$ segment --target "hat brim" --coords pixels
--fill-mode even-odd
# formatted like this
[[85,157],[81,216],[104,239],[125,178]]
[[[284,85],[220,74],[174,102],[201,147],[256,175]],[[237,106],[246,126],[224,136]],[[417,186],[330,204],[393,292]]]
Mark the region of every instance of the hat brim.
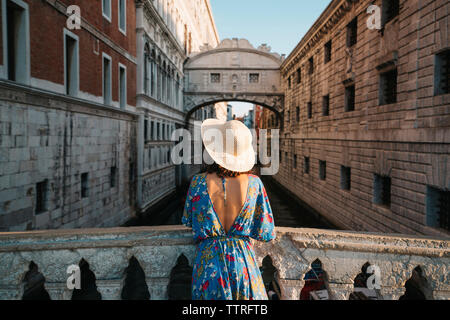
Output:
[[215,147],[215,143],[206,144],[204,137],[206,130],[213,129],[219,129],[225,125],[226,121],[215,119],[208,119],[203,122],[201,129],[201,134],[204,146],[206,150],[210,156],[217,164],[226,169],[231,171],[238,172],[247,172],[253,169],[256,163],[256,158],[254,149],[252,143],[246,151],[237,156],[232,155],[221,151],[218,153]]

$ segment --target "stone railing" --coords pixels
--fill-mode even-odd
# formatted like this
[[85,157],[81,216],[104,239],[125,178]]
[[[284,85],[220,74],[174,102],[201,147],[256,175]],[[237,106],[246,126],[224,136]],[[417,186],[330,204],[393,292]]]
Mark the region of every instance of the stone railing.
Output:
[[[74,264],[81,266],[82,287],[91,281],[90,287],[101,299],[113,299],[147,297],[149,292],[151,299],[179,298],[175,291],[189,293],[193,260],[196,250],[190,230],[180,226],[71,230],[58,230],[10,233],[0,233],[0,299],[20,299],[29,294],[38,287],[45,288],[44,293],[52,299],[73,299],[76,294],[67,288],[67,268]],[[263,265],[263,259],[270,255],[272,265],[276,268],[275,277],[280,287],[282,299],[297,300],[305,283],[303,278],[311,267],[311,263],[319,259],[326,274],[326,286],[331,299],[348,299],[354,288],[353,281],[366,263],[379,267],[381,288],[378,292],[381,299],[397,299],[405,293],[405,282],[411,278],[414,270],[420,267],[423,281],[421,288],[427,299],[450,299],[450,259],[449,240],[420,237],[307,229],[277,228],[277,239],[269,243],[254,243],[259,265]],[[177,277],[177,273],[184,273],[184,278]],[[138,295],[139,291],[147,294]]]

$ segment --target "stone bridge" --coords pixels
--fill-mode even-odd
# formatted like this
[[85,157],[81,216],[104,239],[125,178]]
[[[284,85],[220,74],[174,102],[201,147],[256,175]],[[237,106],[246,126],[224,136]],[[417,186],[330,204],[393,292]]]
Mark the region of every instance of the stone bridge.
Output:
[[[52,299],[70,299],[85,295],[91,298],[116,299],[148,298],[153,299],[172,299],[189,298],[192,267],[196,249],[192,239],[191,230],[181,226],[74,230],[53,230],[7,233],[0,233],[0,299],[32,298],[36,292]],[[271,266],[274,271],[273,275],[280,286],[282,299],[298,300],[305,282],[304,277],[314,261],[320,261],[326,274],[326,286],[331,299],[346,300],[354,290],[354,280],[366,263],[379,266],[381,288],[376,292],[380,299],[399,299],[405,292],[405,284],[412,276],[414,270],[419,270],[420,289],[427,299],[450,299],[450,280],[449,276],[450,260],[449,240],[422,237],[307,229],[277,228],[277,238],[269,243],[254,243],[258,264]],[[82,293],[67,289],[67,268],[73,264],[80,264]]]
[[254,103],[269,108],[279,115],[283,109],[284,101],[284,95],[281,84],[280,67],[284,58],[276,53],[272,53],[270,47],[263,45],[255,49],[246,39],[225,39],[215,48],[204,47],[203,51],[190,57],[185,64],[184,68],[185,74],[184,105],[189,117],[196,109],[219,102],[228,101],[240,101]]

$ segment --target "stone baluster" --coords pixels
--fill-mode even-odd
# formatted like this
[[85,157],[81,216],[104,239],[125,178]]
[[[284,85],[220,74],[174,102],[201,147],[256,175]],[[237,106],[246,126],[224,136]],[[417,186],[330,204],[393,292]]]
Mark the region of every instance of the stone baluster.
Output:
[[284,300],[299,300],[301,291],[304,286],[305,282],[304,280],[279,279],[278,282],[281,292],[281,299]]

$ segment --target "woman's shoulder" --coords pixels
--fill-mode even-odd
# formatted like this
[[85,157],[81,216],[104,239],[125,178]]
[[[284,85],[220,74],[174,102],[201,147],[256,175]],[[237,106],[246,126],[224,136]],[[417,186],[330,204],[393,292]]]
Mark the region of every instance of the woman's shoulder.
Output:
[[263,186],[263,183],[259,176],[258,176],[254,174],[248,174],[248,176],[250,180],[250,182],[251,182],[255,185],[259,186]]

